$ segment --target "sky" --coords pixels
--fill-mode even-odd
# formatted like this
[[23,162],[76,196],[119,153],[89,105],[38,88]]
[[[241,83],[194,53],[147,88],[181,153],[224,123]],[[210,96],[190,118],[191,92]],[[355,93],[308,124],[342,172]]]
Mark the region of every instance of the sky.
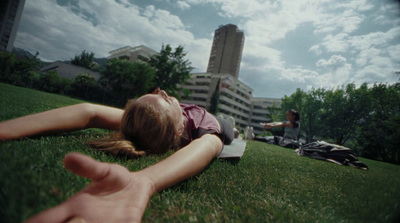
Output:
[[299,88],[305,91],[321,87],[330,89],[350,83],[358,85],[365,83],[395,83],[400,77],[393,72],[400,71],[400,4],[393,0],[199,0],[70,0],[27,0],[24,9],[14,46],[27,50],[34,54],[37,50],[41,59],[46,61],[69,60],[84,50],[94,52],[97,58],[109,56],[109,51],[122,47],[144,45],[160,52],[162,44],[170,44],[173,48],[182,45],[187,52],[187,57],[195,68],[194,72],[206,72],[214,33],[219,25],[235,24],[244,32],[245,40],[239,76],[240,80],[253,89],[253,97],[280,98],[291,95]]

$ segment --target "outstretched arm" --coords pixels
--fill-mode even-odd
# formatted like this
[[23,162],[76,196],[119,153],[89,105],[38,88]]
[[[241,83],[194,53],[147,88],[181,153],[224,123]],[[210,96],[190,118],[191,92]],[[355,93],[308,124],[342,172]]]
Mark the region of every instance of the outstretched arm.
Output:
[[179,150],[169,157],[161,162],[156,164],[141,171],[143,173],[151,179],[155,186],[156,192],[160,191],[173,185],[198,173],[202,170],[219,154],[222,149],[222,141],[216,136],[211,134],[207,134],[192,142],[187,146]]
[[105,106],[86,103],[64,107],[18,118],[1,122],[0,123],[0,141],[5,140],[17,139],[22,137],[42,134],[78,130],[90,128],[119,129],[121,119],[123,114],[123,110]]
[[45,222],[54,223],[69,222],[83,220],[88,223],[95,222],[140,222],[148,202],[152,195],[185,179],[198,173],[208,165],[214,157],[218,155],[222,147],[222,141],[215,135],[206,134],[162,161],[138,172],[130,172],[125,168],[119,165],[107,163],[101,163],[81,154],[75,153],[67,155],[64,161],[65,166],[72,172],[78,175],[92,179],[92,181],[86,188],[79,192],[63,203],[55,207],[45,211],[27,221],[27,223],[34,223]]
[[276,127],[293,127],[292,123],[288,122],[272,122],[270,123],[260,123],[260,125],[262,125],[264,129],[266,128],[270,129]]

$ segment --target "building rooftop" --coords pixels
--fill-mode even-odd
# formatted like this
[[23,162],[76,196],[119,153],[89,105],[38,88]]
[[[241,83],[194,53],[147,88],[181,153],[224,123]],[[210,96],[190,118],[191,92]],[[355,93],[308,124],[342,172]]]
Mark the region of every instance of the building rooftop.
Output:
[[111,56],[122,53],[131,53],[139,51],[142,51],[154,54],[158,53],[157,52],[150,48],[143,45],[139,45],[141,46],[132,47],[130,46],[126,46],[110,51],[109,52],[110,56]]

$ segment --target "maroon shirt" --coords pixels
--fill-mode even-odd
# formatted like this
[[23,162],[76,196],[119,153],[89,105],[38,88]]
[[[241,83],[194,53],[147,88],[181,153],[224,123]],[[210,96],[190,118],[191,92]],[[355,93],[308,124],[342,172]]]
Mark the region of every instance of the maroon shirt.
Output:
[[200,137],[205,134],[215,134],[221,138],[221,133],[218,122],[214,116],[206,111],[205,109],[200,107],[196,105],[180,104],[182,111],[186,121],[185,131],[181,140],[181,147],[184,147],[192,141]]

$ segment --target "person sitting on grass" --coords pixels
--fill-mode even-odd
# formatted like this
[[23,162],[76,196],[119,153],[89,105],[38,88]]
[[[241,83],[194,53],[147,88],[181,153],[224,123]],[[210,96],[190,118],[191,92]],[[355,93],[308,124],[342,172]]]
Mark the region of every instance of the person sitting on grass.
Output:
[[137,99],[132,100],[127,103],[125,110],[99,105],[85,103],[61,108],[0,122],[0,140],[10,140],[28,136],[92,128],[119,130],[119,132],[103,139],[87,142],[94,148],[114,154],[130,157],[138,157],[148,154],[160,154],[170,150],[178,150],[163,161],[137,172],[129,172],[126,168],[116,164],[99,162],[88,156],[78,153],[67,154],[64,159],[64,164],[67,169],[80,176],[89,178],[93,181],[85,188],[64,202],[29,219],[28,223],[52,222],[140,222],[150,198],[159,191],[174,185],[202,171],[221,151],[224,144],[230,144],[233,139],[233,127],[225,120],[213,116],[204,109],[194,105],[180,104],[177,99],[168,95],[165,91],[157,89],[153,94],[147,94]]
[[259,124],[261,125],[265,128],[271,129],[272,128],[280,127],[284,127],[284,135],[283,137],[277,136],[271,137],[273,138],[263,137],[257,137],[259,136],[254,137],[254,140],[266,142],[290,148],[297,147],[300,145],[297,140],[298,140],[298,138],[300,127],[300,116],[299,112],[293,109],[291,109],[286,112],[286,117],[287,121],[283,122],[261,123]]

